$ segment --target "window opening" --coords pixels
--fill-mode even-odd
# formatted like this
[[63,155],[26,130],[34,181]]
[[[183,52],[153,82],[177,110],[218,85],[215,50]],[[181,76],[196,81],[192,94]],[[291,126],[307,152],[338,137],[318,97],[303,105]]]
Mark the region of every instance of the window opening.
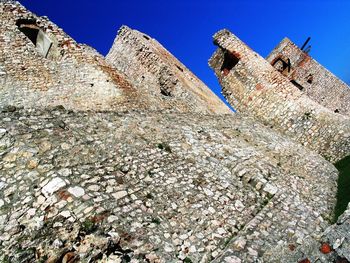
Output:
[[233,68],[233,67],[237,65],[239,61],[239,58],[235,56],[235,55],[230,52],[226,50],[224,54],[224,60],[221,68],[221,72],[222,72],[224,76],[228,75],[229,73]]
[[37,25],[35,20],[33,19],[21,19],[17,20],[16,24],[18,28],[23,34],[27,36],[30,41],[34,44],[37,50],[42,56],[46,58],[48,55],[52,45],[52,41],[51,40]]

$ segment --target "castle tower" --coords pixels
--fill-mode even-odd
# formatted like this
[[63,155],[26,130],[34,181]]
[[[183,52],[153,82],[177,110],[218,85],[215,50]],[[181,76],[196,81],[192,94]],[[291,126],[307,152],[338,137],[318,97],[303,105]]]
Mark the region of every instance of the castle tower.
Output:
[[267,61],[276,68],[280,66],[279,71],[285,76],[299,89],[309,97],[316,102],[336,113],[346,115],[350,115],[350,87],[325,68],[291,41],[287,38],[284,38],[279,44],[267,57]]
[[214,41],[219,47],[209,62],[220,82],[224,95],[228,101],[238,112],[252,116],[273,128],[281,131],[300,143],[321,154],[331,160],[338,160],[350,153],[350,120],[348,116],[339,114],[319,104],[290,82],[288,78],[240,40],[227,30],[223,30],[214,35]]

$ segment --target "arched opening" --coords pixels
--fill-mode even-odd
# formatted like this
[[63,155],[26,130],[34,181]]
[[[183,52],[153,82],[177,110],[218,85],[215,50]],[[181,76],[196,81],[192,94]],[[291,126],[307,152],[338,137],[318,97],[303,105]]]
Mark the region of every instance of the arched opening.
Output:
[[313,80],[313,75],[310,74],[307,78],[307,83],[312,84]]
[[224,53],[224,58],[223,63],[221,67],[221,71],[224,76],[228,75],[229,73],[233,68],[233,67],[237,65],[239,61],[239,58],[237,57],[232,53],[226,50]]
[[276,59],[271,63],[273,67],[284,75],[286,75],[290,72],[291,68],[291,66],[290,59],[287,59],[287,62],[281,58],[280,57]]
[[18,19],[16,23],[16,24],[18,28],[23,34],[27,36],[30,41],[34,44],[37,50],[42,56],[46,58],[50,50],[52,45],[52,41],[50,39],[37,25],[35,20],[33,19]]

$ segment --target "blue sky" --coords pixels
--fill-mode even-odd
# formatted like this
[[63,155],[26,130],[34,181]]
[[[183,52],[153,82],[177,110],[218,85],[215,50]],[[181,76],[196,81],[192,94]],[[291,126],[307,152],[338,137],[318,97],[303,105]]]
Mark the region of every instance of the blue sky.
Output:
[[273,48],[286,36],[300,46],[310,35],[312,48],[310,55],[347,83],[350,83],[350,0],[321,0],[317,1],[311,0],[278,1],[272,0],[261,1],[253,0],[240,1],[176,0],[156,0],[152,1],[130,0],[105,0],[93,1],[71,0],[49,1],[19,0],[22,4],[38,15],[46,15],[80,43],[85,43],[95,48],[105,56],[113,42],[118,29],[123,24],[143,32],[155,38],[189,68],[216,93],[220,95],[220,87],[214,75],[207,62],[215,48],[212,42],[212,35],[217,31],[223,28],[227,28],[239,37],[262,56],[266,57]]

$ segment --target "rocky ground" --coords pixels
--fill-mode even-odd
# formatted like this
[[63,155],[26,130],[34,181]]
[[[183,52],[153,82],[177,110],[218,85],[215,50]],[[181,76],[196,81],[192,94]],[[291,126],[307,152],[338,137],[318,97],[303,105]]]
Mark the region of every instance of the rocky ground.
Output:
[[44,110],[19,109],[8,106],[0,115],[0,248],[3,252],[0,259],[5,262],[94,262],[102,261],[119,262],[244,262],[263,261],[275,253],[273,249],[277,246],[284,248],[299,248],[306,236],[318,237],[329,224],[335,202],[337,172],[335,167],[318,155],[247,117],[235,115],[211,115],[163,112],[76,112],[66,110],[62,107]]
[[331,262],[340,263],[348,263],[350,259],[350,247],[349,243],[350,237],[350,204],[348,208],[338,220],[335,224],[326,229],[324,233],[316,239],[310,238],[311,237],[305,239],[302,245],[297,248],[293,247],[287,248],[278,246],[274,249],[274,253],[268,258],[268,262],[296,262],[305,263],[312,262],[327,263]]

